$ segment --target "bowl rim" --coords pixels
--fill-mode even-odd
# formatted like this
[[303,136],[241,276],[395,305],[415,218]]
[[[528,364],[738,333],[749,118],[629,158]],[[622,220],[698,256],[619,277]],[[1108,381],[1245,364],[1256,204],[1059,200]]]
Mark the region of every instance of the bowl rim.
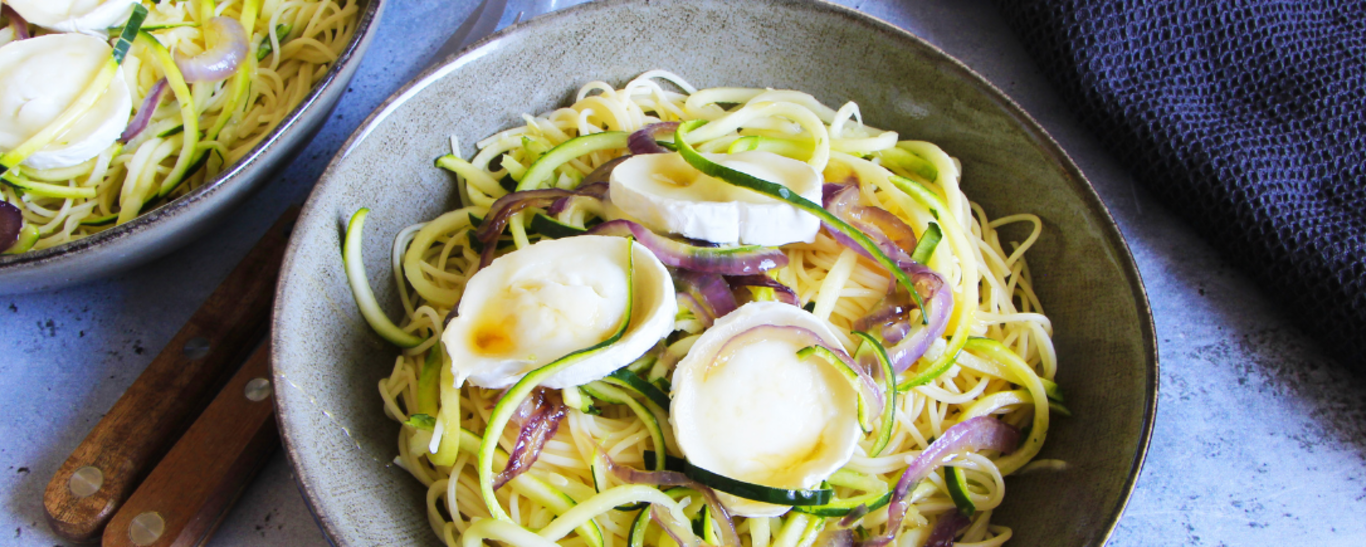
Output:
[[[215,196],[223,189],[240,180],[242,174],[254,169],[263,161],[262,156],[288,133],[299,131],[299,123],[306,113],[316,111],[325,91],[340,82],[340,75],[349,65],[360,62],[363,57],[360,48],[366,37],[373,32],[383,6],[387,0],[361,0],[367,2],[357,20],[355,29],[348,43],[324,75],[293,110],[240,160],[212,179],[182,196],[148,211],[143,212],[127,223],[119,224],[97,233],[45,249],[10,255],[0,253],[0,280],[8,272],[59,264],[68,258],[94,252],[107,243],[132,238],[158,225],[162,219],[176,216],[181,212]],[[292,157],[277,166],[285,166]]]
[[[1028,137],[1035,139],[1041,150],[1062,168],[1074,190],[1100,222],[1104,240],[1116,253],[1117,264],[1126,277],[1138,317],[1138,329],[1143,342],[1145,374],[1143,414],[1137,446],[1119,500],[1108,512],[1098,545],[1105,545],[1112,537],[1135,489],[1147,456],[1155,426],[1160,386],[1160,366],[1155,325],[1145,285],[1130,248],[1112,213],[1075,162],[1046,129],[1005,92],[963,62],[924,39],[879,17],[825,0],[745,0],[762,4],[829,14],[915,44],[959,71],[965,82],[999,104],[1004,112],[1019,123]],[[319,178],[319,182],[329,179],[349,153],[398,108],[438,80],[482,55],[481,51],[524,29],[553,24],[561,18],[583,11],[606,9],[653,0],[595,0],[518,22],[491,34],[431,65],[406,83],[372,111],[339,149]],[[308,509],[331,545],[349,545],[332,520],[318,510],[320,496],[315,485],[300,467],[298,452],[305,450],[285,424],[283,416],[287,409],[278,395],[274,400],[281,439],[296,484]],[[301,245],[298,239],[291,239],[281,268],[271,322],[273,328],[282,318],[286,275],[292,270]],[[277,329],[272,328],[271,371],[273,382],[285,380],[278,364],[284,356],[275,339]],[[317,200],[316,185],[300,213],[300,220],[318,213],[324,206]],[[665,0],[684,3],[688,0]]]

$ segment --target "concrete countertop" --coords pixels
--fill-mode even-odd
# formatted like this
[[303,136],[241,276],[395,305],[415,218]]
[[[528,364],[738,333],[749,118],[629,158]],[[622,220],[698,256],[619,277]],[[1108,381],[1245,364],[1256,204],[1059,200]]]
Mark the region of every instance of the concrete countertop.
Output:
[[[1116,217],[1141,269],[1155,316],[1162,368],[1159,410],[1148,461],[1110,546],[1287,544],[1366,545],[1366,419],[1366,383],[1347,374],[1273,308],[1271,300],[1139,186],[1079,124],[987,0],[839,0],[919,35],[967,64],[1008,93],[1045,126],[1082,168]],[[477,1],[390,0],[378,37],[331,121],[279,179],[240,208],[236,216],[193,245],[123,276],[56,292],[0,298],[0,452],[0,545],[49,546],[64,544],[46,526],[41,499],[44,487],[60,464],[287,205],[301,203],[338,147],[375,106],[419,71],[447,34],[472,12]],[[327,544],[299,494],[284,454],[277,452],[223,523],[210,544],[302,547]]]

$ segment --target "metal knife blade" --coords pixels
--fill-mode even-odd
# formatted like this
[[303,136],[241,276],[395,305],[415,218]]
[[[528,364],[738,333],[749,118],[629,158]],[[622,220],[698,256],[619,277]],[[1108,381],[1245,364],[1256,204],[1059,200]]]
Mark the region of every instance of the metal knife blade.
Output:
[[453,54],[496,30],[499,23],[507,6],[507,0],[483,0],[471,15],[453,33],[448,39],[435,53],[431,64],[435,65],[443,62]]

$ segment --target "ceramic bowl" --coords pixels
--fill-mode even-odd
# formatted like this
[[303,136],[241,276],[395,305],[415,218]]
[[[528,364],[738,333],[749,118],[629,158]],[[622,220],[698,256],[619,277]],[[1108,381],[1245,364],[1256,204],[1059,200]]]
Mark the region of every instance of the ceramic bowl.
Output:
[[963,163],[963,189],[993,217],[1029,211],[1042,217],[1045,231],[1029,255],[1037,293],[1054,324],[1060,383],[1075,417],[1055,420],[1041,457],[1067,460],[1067,471],[1008,478],[1009,496],[992,521],[1014,529],[1011,547],[1104,545],[1120,516],[1142,465],[1155,413],[1158,371],[1153,326],[1143,285],[1125,242],[1101,200],[1064,151],[1015,103],[970,69],[913,35],[854,11],[816,1],[712,0],[619,0],[584,5],[508,28],[420,77],[377,110],[336,156],[314,191],[299,222],[281,276],[274,315],[273,354],[279,422],[288,454],[304,495],[329,539],[339,546],[439,544],[424,515],[425,488],[396,464],[398,424],[385,417],[375,384],[390,373],[397,350],[371,332],[357,310],[340,261],[342,227],[357,208],[370,207],[365,248],[371,283],[393,318],[400,308],[387,258],[395,234],[405,226],[431,219],[459,205],[452,175],[432,166],[432,159],[448,152],[452,133],[466,146],[497,131],[522,124],[521,113],[540,113],[568,103],[582,84],[599,79],[618,86],[648,69],[671,69],[696,86],[753,86],[804,90],[833,106],[856,100],[869,124],[937,143]]
[[46,249],[15,255],[0,255],[0,295],[56,289],[117,274],[160,257],[191,241],[219,222],[255,189],[281,171],[321,128],[346,89],[372,39],[387,0],[358,0],[359,12],[355,33],[337,60],[297,107],[265,138],[241,160],[213,179],[175,200],[125,223],[91,236]]

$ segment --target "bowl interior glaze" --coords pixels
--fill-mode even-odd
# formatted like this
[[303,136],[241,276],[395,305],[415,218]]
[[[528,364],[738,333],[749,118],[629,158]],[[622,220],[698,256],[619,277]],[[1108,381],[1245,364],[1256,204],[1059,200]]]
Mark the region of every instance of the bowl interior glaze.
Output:
[[832,106],[857,101],[868,124],[937,143],[962,162],[964,190],[994,217],[1028,211],[1043,218],[1045,232],[1028,256],[1037,292],[1054,325],[1060,384],[1076,417],[1056,420],[1040,457],[1065,459],[1070,465],[1065,472],[1009,478],[1007,499],[992,520],[1014,529],[1013,546],[1102,546],[1117,522],[1142,464],[1155,412],[1158,369],[1152,323],[1141,280],[1119,231],[1093,189],[1058,145],[1012,101],[959,62],[902,30],[847,9],[815,1],[621,0],[583,5],[524,23],[494,35],[411,84],[378,110],[336,157],[315,190],[298,225],[281,278],[274,319],[274,372],[281,430],[303,491],[329,538],[338,545],[439,544],[426,522],[424,487],[394,463],[399,425],[385,418],[375,384],[390,373],[397,350],[371,332],[354,304],[339,257],[341,228],[356,208],[371,207],[365,245],[371,283],[394,318],[399,309],[388,258],[393,237],[402,227],[428,220],[459,205],[452,176],[432,166],[432,159],[449,151],[449,135],[457,135],[467,158],[475,141],[521,122],[521,113],[539,113],[568,103],[582,84],[597,79],[619,86],[640,73],[656,68],[674,71],[697,87],[744,86],[802,89]]
[[357,0],[358,13],[352,38],[326,73],[283,120],[243,158],[212,179],[177,199],[142,214],[133,220],[90,236],[46,249],[14,255],[0,255],[0,295],[57,289],[117,274],[160,257],[193,240],[220,221],[257,188],[282,170],[312,139],[326,121],[356,72],[373,37],[387,0]]

